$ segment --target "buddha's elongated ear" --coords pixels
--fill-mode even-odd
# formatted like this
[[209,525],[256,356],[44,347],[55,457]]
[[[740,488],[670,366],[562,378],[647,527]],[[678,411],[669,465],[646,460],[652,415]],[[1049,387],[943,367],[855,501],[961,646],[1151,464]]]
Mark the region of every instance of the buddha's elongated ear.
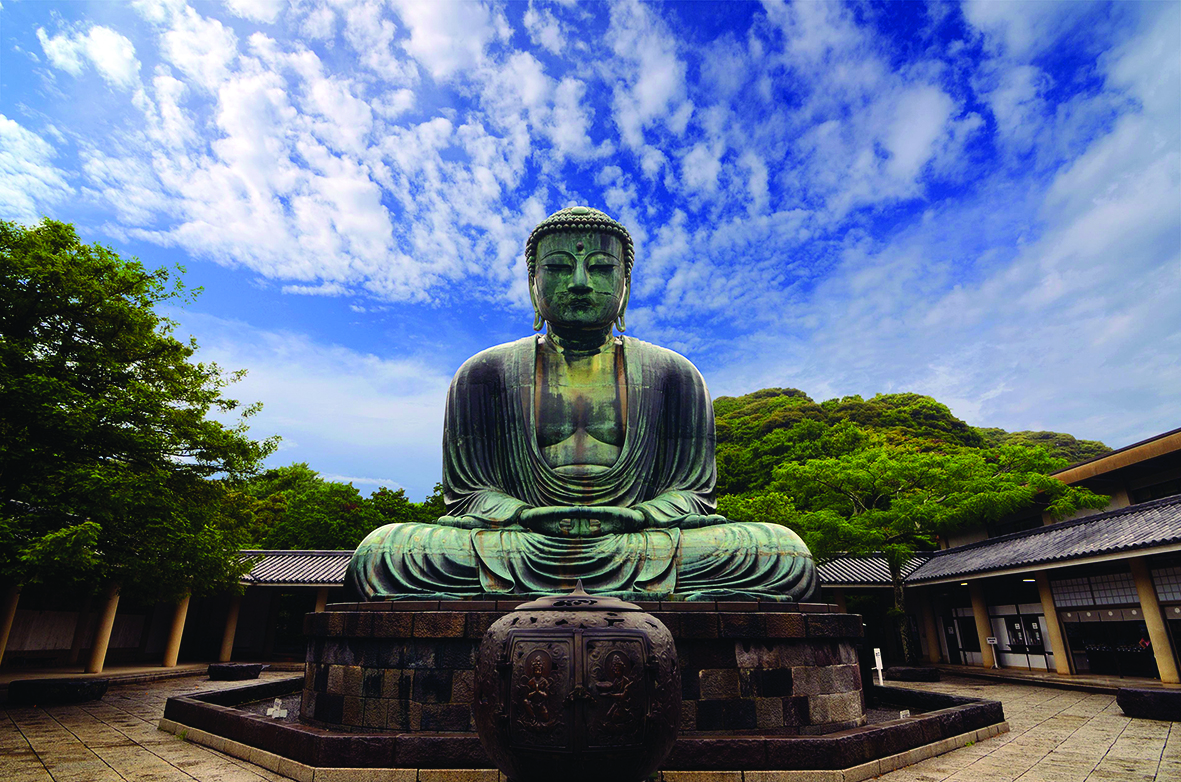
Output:
[[534,283],[534,276],[530,275],[528,286],[532,305],[535,313],[533,328],[535,332],[539,332],[543,327],[545,322],[540,312],[537,299]]
[[617,328],[620,333],[624,332],[626,327],[625,322],[625,311],[629,301],[630,291],[630,279],[625,280],[625,285],[618,312],[615,322]]

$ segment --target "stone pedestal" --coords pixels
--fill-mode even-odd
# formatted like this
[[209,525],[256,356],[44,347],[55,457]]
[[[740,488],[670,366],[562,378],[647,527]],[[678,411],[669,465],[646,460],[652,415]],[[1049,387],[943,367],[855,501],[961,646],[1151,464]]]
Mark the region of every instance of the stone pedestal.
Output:
[[[838,613],[832,605],[741,602],[641,603],[637,605],[663,622],[675,639],[683,678],[682,734],[820,734],[864,725],[864,700],[855,651],[862,634],[860,616]],[[471,713],[476,651],[486,629],[523,600],[501,601],[404,601],[334,604],[304,619],[308,648],[301,716],[311,725],[357,732],[465,732],[474,730]]]

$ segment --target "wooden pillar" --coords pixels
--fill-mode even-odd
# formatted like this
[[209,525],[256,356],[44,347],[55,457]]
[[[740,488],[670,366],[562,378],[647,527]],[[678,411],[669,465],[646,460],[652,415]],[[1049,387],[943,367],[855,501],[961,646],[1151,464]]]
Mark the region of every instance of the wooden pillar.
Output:
[[231,660],[242,596],[236,593],[231,596],[221,647],[218,658],[218,662],[227,662]]
[[995,663],[994,649],[985,640],[992,635],[992,629],[987,610],[987,606],[979,580],[969,581],[969,589],[982,659],[984,668],[992,668]]
[[175,667],[177,663],[191,595],[186,594],[176,605],[171,624],[169,637],[164,652],[163,667]]
[[317,592],[315,607],[314,612],[322,612],[325,610],[327,603],[329,587],[320,587]]
[[[929,589],[917,590],[917,598],[919,602],[928,646],[927,653],[927,660],[932,663],[938,663],[942,660],[941,647],[941,640],[932,605],[931,605]],[[912,595],[916,593],[912,588]]]
[[105,664],[105,660],[119,600],[120,588],[117,583],[111,582],[105,591],[89,660],[85,670],[86,673],[102,673]]
[[1134,578],[1140,603],[1162,683],[1181,683],[1181,682],[1167,627],[1163,618],[1150,572],[1143,556],[1130,559],[1131,571]]
[[838,611],[842,613],[848,613],[846,597],[844,590],[839,588],[833,590],[833,601],[837,607]]
[[1038,587],[1051,649],[1054,655],[1055,669],[1059,675],[1067,676],[1072,675],[1069,656],[1061,626],[1057,613],[1047,574],[1043,571],[1039,571],[1034,574]]
[[21,584],[13,584],[5,591],[3,605],[0,609],[0,643],[0,662],[2,662],[15,617],[22,588]]

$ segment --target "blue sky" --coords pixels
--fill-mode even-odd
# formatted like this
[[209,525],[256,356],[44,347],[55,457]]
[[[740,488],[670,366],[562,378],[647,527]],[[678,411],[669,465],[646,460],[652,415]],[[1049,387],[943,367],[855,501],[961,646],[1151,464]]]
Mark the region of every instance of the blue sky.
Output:
[[701,368],[715,396],[773,386],[799,387],[815,398],[908,390],[933,395],[974,425],[1064,431],[1119,447],[1181,423],[1181,3],[589,3],[302,0],[0,2],[0,217],[34,223],[41,214],[76,223],[85,239],[112,245],[153,265],[181,263],[204,292],[194,305],[169,313],[202,344],[201,358],[250,372],[233,393],[265,404],[251,431],[285,438],[273,464],[301,461],[367,491],[386,483],[421,498],[439,477],[442,403],[449,378],[467,355],[530,332],[523,248],[528,231],[546,214],[577,202],[602,208],[629,226],[638,246],[628,333],[685,353]]

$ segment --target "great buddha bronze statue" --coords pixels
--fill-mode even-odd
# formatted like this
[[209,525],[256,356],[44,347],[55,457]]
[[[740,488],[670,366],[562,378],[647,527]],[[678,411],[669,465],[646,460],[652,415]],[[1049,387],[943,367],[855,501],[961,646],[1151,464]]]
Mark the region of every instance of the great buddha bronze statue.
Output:
[[770,523],[736,523],[716,514],[714,417],[706,385],[696,367],[677,353],[621,334],[628,300],[634,251],[628,230],[605,214],[587,207],[568,207],[538,224],[525,245],[536,330],[546,332],[487,349],[465,362],[450,385],[445,416],[443,482],[447,513],[434,524],[395,523],[372,531],[353,554],[348,575],[352,588],[366,599],[550,594],[570,590],[580,578],[588,591],[633,599],[706,599],[729,598],[802,601],[814,596],[817,586],[814,563],[806,546],[792,530]]

